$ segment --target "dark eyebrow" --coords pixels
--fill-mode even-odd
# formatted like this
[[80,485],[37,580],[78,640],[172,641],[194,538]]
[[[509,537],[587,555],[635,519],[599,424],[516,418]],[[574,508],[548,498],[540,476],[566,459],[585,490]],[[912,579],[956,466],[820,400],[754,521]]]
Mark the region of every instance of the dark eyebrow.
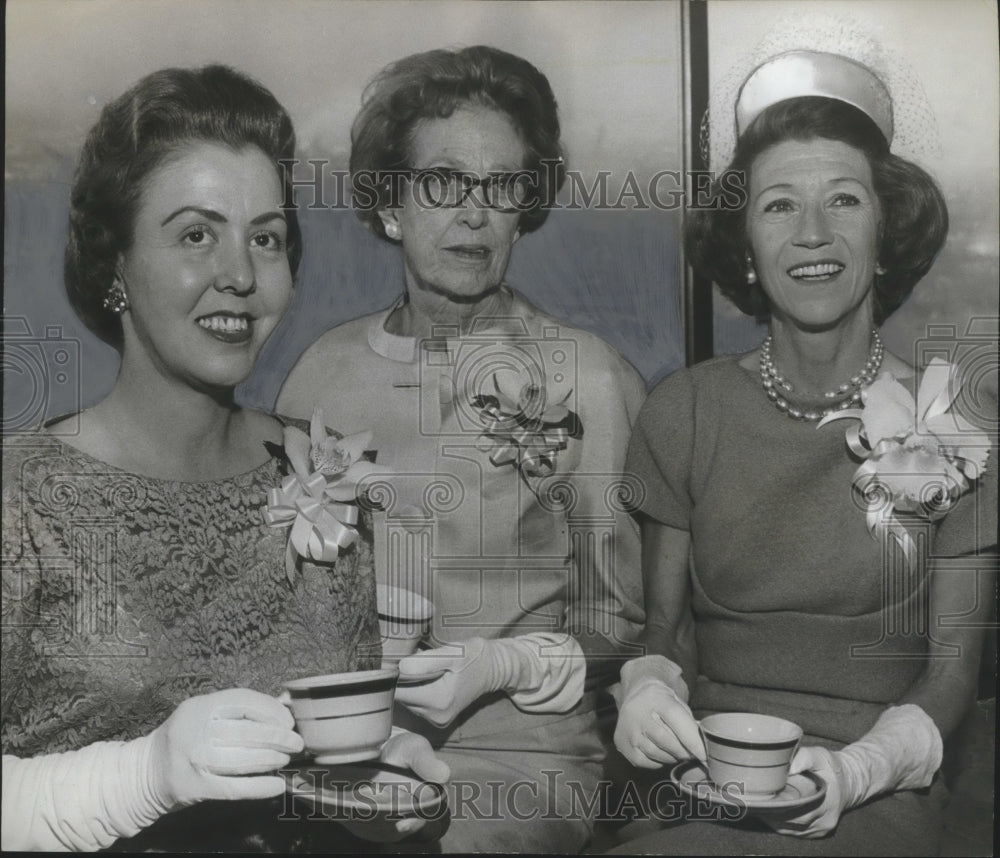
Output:
[[176,210],[166,217],[161,223],[161,227],[166,225],[171,221],[184,213],[191,212],[198,214],[208,220],[218,223],[222,223],[226,222],[226,218],[218,212],[200,207],[194,206],[185,206]]
[[[224,223],[228,221],[222,214],[217,211],[196,206],[184,206],[171,213],[169,216],[162,221],[161,227],[166,225],[171,221],[181,215],[190,212],[196,213],[207,220],[217,223]],[[252,225],[258,225],[276,219],[286,222],[287,220],[284,214],[278,211],[266,212],[254,218],[251,222]]]
[[284,213],[277,211],[271,211],[259,215],[251,220],[251,225],[258,225],[277,219],[287,224],[287,219]]

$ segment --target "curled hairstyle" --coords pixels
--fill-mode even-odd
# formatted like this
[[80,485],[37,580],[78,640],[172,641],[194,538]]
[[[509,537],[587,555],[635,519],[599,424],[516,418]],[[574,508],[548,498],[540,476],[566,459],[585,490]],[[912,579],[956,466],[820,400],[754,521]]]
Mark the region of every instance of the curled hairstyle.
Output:
[[[742,185],[748,194],[753,161],[769,147],[787,140],[807,141],[819,138],[843,142],[863,152],[872,170],[874,189],[880,201],[882,220],[877,260],[887,273],[876,275],[873,290],[874,322],[879,325],[900,306],[932,264],[945,241],[949,224],[946,203],[934,180],[922,168],[890,153],[887,141],[869,117],[857,108],[837,100],[811,95],[779,102],[761,113],[739,139],[733,161],[713,188],[713,201],[723,201],[725,187],[732,188],[733,174],[743,174]],[[746,279],[749,242],[745,207],[723,206],[691,212],[686,233],[686,250],[696,271],[718,283],[720,289],[739,309],[763,322],[770,316],[770,303],[760,283],[748,284]]]
[[[268,90],[242,73],[220,64],[196,69],[167,68],[148,75],[103,108],[100,117],[87,136],[74,174],[69,213],[69,238],[64,261],[65,284],[72,308],[90,330],[120,351],[123,337],[120,316],[104,308],[102,300],[115,279],[120,255],[131,247],[137,213],[147,177],[183,146],[198,142],[218,143],[236,150],[255,145],[274,163],[287,200],[291,200],[291,171],[283,171],[276,161],[294,158],[295,134],[289,115]],[[301,236],[295,209],[286,210],[288,234],[287,255],[293,276],[301,256]]]
[[547,78],[535,66],[518,56],[487,46],[473,46],[458,50],[434,50],[405,57],[382,70],[365,89],[361,109],[352,126],[350,164],[354,190],[353,197],[355,212],[373,233],[385,239],[384,227],[377,213],[389,206],[393,196],[386,184],[361,181],[361,176],[375,177],[383,173],[411,168],[409,161],[412,140],[421,120],[450,117],[459,107],[470,104],[506,113],[529,151],[523,168],[537,177],[537,205],[521,213],[519,224],[520,232],[530,232],[542,225],[565,177],[565,160],[561,144],[557,104]]

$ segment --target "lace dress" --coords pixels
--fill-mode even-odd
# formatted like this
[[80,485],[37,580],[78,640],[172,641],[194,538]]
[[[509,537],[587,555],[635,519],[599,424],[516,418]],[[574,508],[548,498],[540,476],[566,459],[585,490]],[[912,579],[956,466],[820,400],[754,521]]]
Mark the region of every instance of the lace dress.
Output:
[[[128,740],[151,732],[187,697],[239,686],[275,695],[285,680],[301,676],[374,668],[380,663],[370,519],[362,517],[359,540],[331,565],[304,564],[293,585],[285,574],[284,556],[288,530],[266,526],[263,516],[267,489],[279,484],[284,463],[277,456],[245,474],[218,481],[191,483],[154,479],[118,470],[71,447],[43,429],[5,439],[3,467],[3,598],[2,753],[23,757],[74,749],[102,740]],[[210,806],[170,814],[139,836],[143,848],[181,845],[176,840],[156,841],[157,829],[185,834],[193,847],[227,848],[227,844],[200,839],[199,829],[179,817],[212,817]],[[245,805],[224,810],[259,825],[281,814],[280,799],[274,812],[262,810],[267,802],[210,802],[205,805]],[[204,835],[218,837],[217,818]],[[232,848],[253,845],[236,839]]]

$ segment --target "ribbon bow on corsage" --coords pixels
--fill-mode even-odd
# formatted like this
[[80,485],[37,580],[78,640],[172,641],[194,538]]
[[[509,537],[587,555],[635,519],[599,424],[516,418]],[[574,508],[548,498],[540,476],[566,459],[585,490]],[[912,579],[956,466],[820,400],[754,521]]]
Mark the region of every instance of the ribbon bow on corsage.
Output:
[[974,424],[949,410],[960,388],[955,366],[935,357],[926,368],[918,389],[916,403],[908,390],[890,374],[880,376],[862,392],[863,408],[834,412],[818,422],[818,428],[837,419],[854,418],[860,422],[847,429],[846,441],[851,452],[864,461],[853,476],[853,484],[865,502],[868,528],[874,539],[894,531],[909,562],[916,559],[913,541],[894,515],[897,511],[917,514],[930,521],[944,516],[958,499],[983,472],[989,452],[989,439]]
[[294,426],[284,426],[284,452],[293,472],[282,479],[280,487],[269,489],[265,521],[272,527],[291,527],[285,558],[286,575],[294,583],[297,557],[328,563],[336,560],[340,551],[352,545],[357,537],[358,508],[354,503],[359,481],[371,474],[388,470],[362,458],[373,437],[370,431],[341,438],[328,434],[324,424],[322,409],[315,409],[312,416],[309,435]]
[[554,474],[557,453],[567,447],[569,438],[582,438],[583,430],[579,416],[564,405],[573,391],[569,391],[560,403],[548,404],[545,385],[530,381],[522,385],[516,396],[511,396],[502,389],[495,373],[492,377],[495,392],[491,394],[478,394],[472,400],[472,406],[480,410],[480,419],[485,427],[477,442],[477,448],[488,453],[491,463],[498,467],[509,463],[513,464],[530,488],[532,481]]

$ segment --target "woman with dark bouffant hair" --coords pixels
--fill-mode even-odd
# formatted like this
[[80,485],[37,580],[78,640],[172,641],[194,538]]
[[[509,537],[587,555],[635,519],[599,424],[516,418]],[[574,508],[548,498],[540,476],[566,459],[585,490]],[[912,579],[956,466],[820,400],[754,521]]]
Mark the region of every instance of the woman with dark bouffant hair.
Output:
[[[948,211],[937,184],[921,167],[892,153],[884,136],[863,112],[848,104],[827,98],[807,96],[783,102],[766,111],[740,139],[733,160],[726,172],[742,177],[741,184],[745,190],[752,179],[752,165],[759,154],[774,144],[786,140],[807,140],[819,137],[841,141],[863,153],[871,167],[873,187],[882,210],[878,252],[882,272],[873,280],[873,323],[879,326],[900,306],[933,263],[948,234]],[[721,206],[693,212],[686,236],[686,249],[693,266],[718,284],[722,293],[744,312],[764,322],[770,317],[770,301],[760,280],[747,281],[747,258],[750,253],[746,208]]]
[[[725,208],[721,189],[735,187],[731,176],[719,178],[720,208],[692,213],[686,242],[692,263],[744,312],[770,324],[765,342],[748,354],[720,357],[675,373],[651,391],[632,436],[626,470],[645,481],[640,513],[647,617],[644,655],[621,670],[615,745],[630,763],[673,782],[682,815],[619,847],[621,852],[658,854],[927,855],[938,851],[946,788],[938,775],[943,745],[974,699],[983,635],[993,602],[996,541],[996,452],[976,425],[956,412],[962,403],[957,369],[939,358],[918,372],[884,348],[878,328],[927,273],[946,237],[948,218],[942,195],[926,172],[892,153],[894,101],[885,79],[855,55],[828,52],[832,37],[770,55],[744,78],[735,103],[736,141],[729,168],[742,178],[744,206]],[[742,763],[762,739],[760,719],[719,739],[721,750],[711,751],[705,718],[720,712],[779,718],[784,737],[802,736],[784,790],[757,794],[739,778],[715,784],[708,775],[714,764]],[[984,570],[968,575],[947,574],[972,562]],[[946,626],[937,619],[960,614],[964,621]]]
[[[72,305],[89,328],[120,351],[121,365],[113,390],[95,406],[3,440],[3,848],[12,850],[263,851],[358,849],[357,840],[326,819],[310,826],[285,806],[283,768],[304,749],[290,712],[275,696],[284,682],[299,677],[380,667],[370,524],[362,518],[353,547],[331,556],[287,564],[288,531],[265,522],[268,492],[283,484],[289,464],[284,444],[291,421],[238,406],[233,397],[290,300],[301,248],[296,213],[282,207],[290,189],[277,161],[294,157],[295,137],[289,116],[268,90],[238,71],[218,66],[156,71],[106,106],[87,138],[72,185],[66,283]],[[448,775],[423,738],[401,734],[385,744],[382,758],[437,780]]]
[[628,514],[620,478],[628,436],[645,391],[636,371],[601,339],[543,313],[504,280],[512,250],[519,237],[542,226],[565,174],[556,101],[545,75],[523,58],[485,45],[409,55],[381,71],[367,89],[352,131],[351,165],[356,213],[374,234],[400,249],[402,268],[401,297],[383,311],[340,326],[319,337],[294,367],[279,396],[279,409],[304,417],[317,399],[342,429],[372,426],[380,459],[395,475],[385,490],[385,510],[376,514],[376,572],[381,582],[417,591],[435,604],[428,650],[403,659],[396,701],[400,721],[430,737],[458,781],[475,792],[477,810],[456,815],[440,844],[445,851],[575,852],[587,842],[593,822],[581,808],[594,805],[604,748],[598,734],[597,693],[642,621],[637,528]]

